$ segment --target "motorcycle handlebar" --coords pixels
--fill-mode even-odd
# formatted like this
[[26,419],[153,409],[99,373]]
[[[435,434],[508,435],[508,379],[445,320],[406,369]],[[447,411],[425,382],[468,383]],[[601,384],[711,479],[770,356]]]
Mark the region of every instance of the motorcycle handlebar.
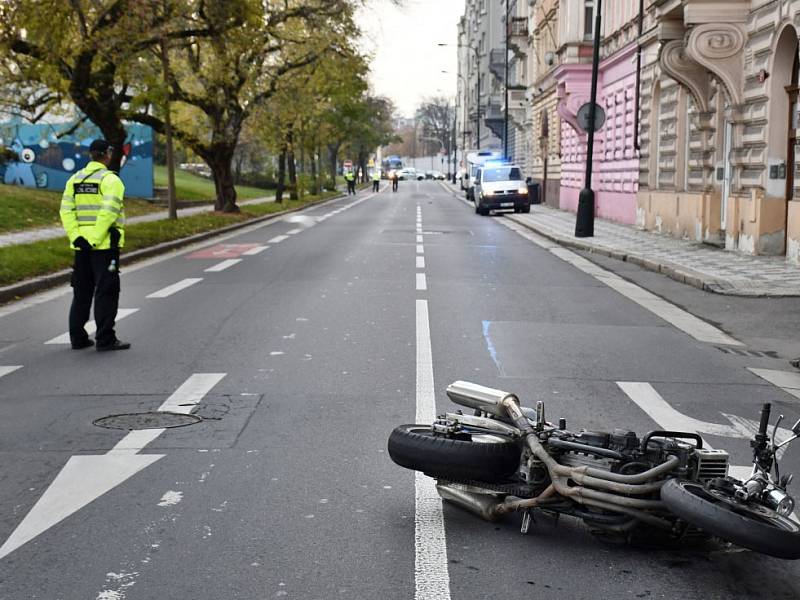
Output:
[[762,407],[761,411],[759,428],[758,432],[758,436],[766,439],[767,430],[769,423],[771,408],[771,403],[765,403]]

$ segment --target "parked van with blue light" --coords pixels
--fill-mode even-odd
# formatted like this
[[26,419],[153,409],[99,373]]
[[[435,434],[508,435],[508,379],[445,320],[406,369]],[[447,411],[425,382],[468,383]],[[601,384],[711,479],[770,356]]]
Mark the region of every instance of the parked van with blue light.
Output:
[[487,161],[503,161],[503,153],[497,150],[487,149],[467,153],[466,169],[461,181],[461,186],[465,193],[468,200],[474,201],[474,184],[475,176],[479,168]]

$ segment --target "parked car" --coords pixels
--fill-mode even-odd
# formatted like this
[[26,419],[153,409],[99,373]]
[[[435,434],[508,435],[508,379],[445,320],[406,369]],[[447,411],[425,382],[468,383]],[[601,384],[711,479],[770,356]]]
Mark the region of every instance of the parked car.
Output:
[[412,180],[416,178],[416,173],[415,169],[411,168],[403,168],[398,171],[398,180]]
[[476,213],[482,215],[488,215],[491,210],[506,210],[510,209],[516,212],[529,213],[531,204],[526,183],[523,179],[521,170],[519,166],[505,163],[495,164],[491,162],[487,162],[478,169],[474,178],[474,202]]

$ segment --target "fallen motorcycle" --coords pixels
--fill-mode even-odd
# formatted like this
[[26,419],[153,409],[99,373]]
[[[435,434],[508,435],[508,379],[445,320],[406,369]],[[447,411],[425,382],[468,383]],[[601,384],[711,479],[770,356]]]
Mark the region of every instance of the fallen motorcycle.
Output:
[[752,474],[744,481],[728,476],[728,452],[704,448],[702,438],[697,433],[655,430],[639,438],[634,432],[618,429],[613,432],[569,431],[563,418],[554,425],[546,420],[544,403],[538,401],[535,409],[522,407],[516,395],[459,380],[447,387],[447,395],[454,403],[475,410],[471,416],[460,411],[439,416],[432,425],[403,425],[393,429],[388,442],[389,455],[397,465],[424,473],[436,479],[440,497],[493,522],[514,511],[522,511],[522,533],[528,531],[535,510],[581,518],[594,533],[630,539],[635,532],[658,530],[672,539],[701,535],[716,537],[739,546],[784,559],[800,559],[800,524],[794,515],[794,499],[785,491],[793,476],[780,474],[776,452],[800,436],[800,419],[791,429],[793,436],[777,444],[774,435],[783,416],[778,419],[769,438],[770,404],[762,406],[759,429],[751,443],[754,455]]

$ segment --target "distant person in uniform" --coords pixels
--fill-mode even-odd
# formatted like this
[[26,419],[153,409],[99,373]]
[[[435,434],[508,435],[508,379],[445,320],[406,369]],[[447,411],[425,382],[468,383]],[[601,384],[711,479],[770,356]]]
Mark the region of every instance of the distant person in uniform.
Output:
[[[112,147],[104,139],[95,139],[89,147],[90,162],[67,181],[61,202],[60,217],[71,246],[75,251],[72,278],[73,298],[69,314],[69,335],[72,349],[82,349],[96,345],[96,351],[126,350],[131,344],[118,340],[114,328],[120,293],[119,262],[119,250],[124,244],[124,215],[123,206],[124,186],[117,174],[108,169],[112,154]],[[96,326],[96,342],[91,339],[85,329],[93,301]]]
[[372,176],[373,185],[372,192],[380,192],[380,180],[381,176],[380,169],[374,168]]
[[355,185],[355,172],[351,169],[349,169],[344,172],[344,177],[346,181],[347,185],[348,195],[356,194]]

